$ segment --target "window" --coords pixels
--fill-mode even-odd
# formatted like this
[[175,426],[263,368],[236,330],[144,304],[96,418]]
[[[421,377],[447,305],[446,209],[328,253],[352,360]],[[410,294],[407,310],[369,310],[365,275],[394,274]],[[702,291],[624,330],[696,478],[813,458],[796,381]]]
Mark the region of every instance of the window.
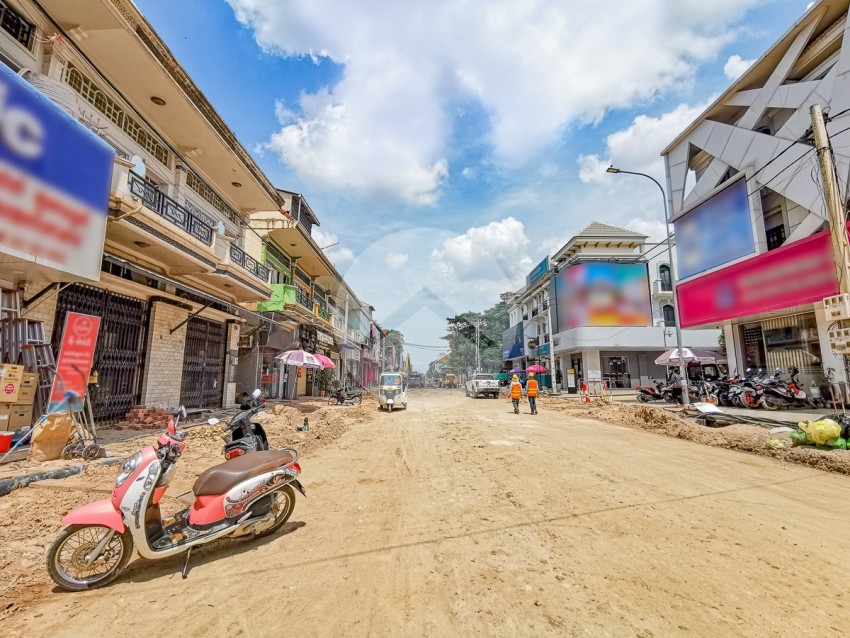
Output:
[[0,0],[0,27],[26,48],[32,51],[33,35],[35,28],[32,24],[27,21],[4,1]]
[[786,238],[784,225],[780,225],[766,231],[767,247],[769,251],[779,247],[783,244]]
[[668,327],[672,327],[676,325],[675,318],[675,312],[673,306],[669,304],[665,304],[662,308],[662,312],[665,326]]
[[672,279],[671,270],[670,266],[666,264],[662,264],[659,268],[659,274],[661,285],[661,291],[672,291]]
[[195,174],[191,171],[186,171],[186,182],[187,186],[209,203],[217,210],[223,214],[231,221],[236,224],[240,224],[240,216],[211,188]]

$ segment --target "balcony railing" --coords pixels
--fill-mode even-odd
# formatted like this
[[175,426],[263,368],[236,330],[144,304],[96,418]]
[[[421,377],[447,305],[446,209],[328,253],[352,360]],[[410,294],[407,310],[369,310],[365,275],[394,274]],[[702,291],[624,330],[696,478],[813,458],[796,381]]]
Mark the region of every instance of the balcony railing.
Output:
[[653,283],[653,290],[655,294],[672,295],[673,289],[672,282],[661,280],[655,280]]
[[140,176],[134,172],[130,170],[129,185],[131,194],[141,200],[145,206],[198,240],[208,245],[212,245],[214,237],[213,230],[211,226],[159,190],[156,184]]
[[296,286],[296,302],[303,307],[308,310],[313,311],[313,303],[309,296],[300,286]]
[[248,255],[237,246],[230,244],[230,260],[263,281],[268,282],[269,276],[269,270],[263,265],[253,258]]
[[362,333],[358,330],[350,328],[349,327],[348,332],[349,337],[356,343],[360,343],[363,340]]
[[330,323],[331,321],[331,314],[326,307],[321,305],[322,304],[317,304],[316,311],[317,315],[321,318]]

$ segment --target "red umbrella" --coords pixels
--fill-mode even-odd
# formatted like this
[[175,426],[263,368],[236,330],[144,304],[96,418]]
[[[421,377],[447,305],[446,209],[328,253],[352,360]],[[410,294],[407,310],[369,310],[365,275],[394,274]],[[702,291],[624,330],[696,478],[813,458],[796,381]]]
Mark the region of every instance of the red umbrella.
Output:
[[526,368],[526,372],[538,374],[543,373],[548,373],[547,369],[540,365],[536,364]]
[[313,355],[319,362],[325,368],[334,368],[336,367],[333,361],[328,357],[324,355],[318,353]]

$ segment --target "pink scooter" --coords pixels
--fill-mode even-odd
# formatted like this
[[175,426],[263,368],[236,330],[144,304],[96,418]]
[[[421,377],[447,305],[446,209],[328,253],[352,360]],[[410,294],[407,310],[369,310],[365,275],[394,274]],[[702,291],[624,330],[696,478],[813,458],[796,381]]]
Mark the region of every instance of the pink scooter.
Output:
[[[193,486],[194,504],[168,519],[162,520],[159,505],[185,446],[185,432],[178,432],[173,419],[157,441],[157,447],[148,446],[125,460],[115,483],[111,498],[93,502],[70,512],[61,520],[69,526],[60,532],[48,550],[47,559],[48,572],[56,584],[69,591],[79,591],[104,586],[116,578],[129,562],[134,546],[142,557],[148,559],[166,558],[183,552],[187,553],[182,574],[186,578],[192,548],[225,537],[252,535],[256,537],[272,534],[283,526],[290,517],[295,505],[293,486],[306,497],[304,489],[298,480],[301,470],[296,449],[282,449],[253,452],[207,469],[198,478]],[[182,406],[177,417],[187,415]]]

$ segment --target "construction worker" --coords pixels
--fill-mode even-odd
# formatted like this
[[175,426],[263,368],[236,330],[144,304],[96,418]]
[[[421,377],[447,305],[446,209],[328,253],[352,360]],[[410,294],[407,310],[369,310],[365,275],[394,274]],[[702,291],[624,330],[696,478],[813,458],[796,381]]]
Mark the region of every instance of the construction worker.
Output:
[[519,403],[522,396],[522,386],[517,375],[513,375],[510,386],[510,397],[512,401],[515,414],[519,414]]
[[529,372],[526,387],[526,393],[531,411],[531,414],[537,414],[536,401],[538,394],[538,385],[533,372]]

